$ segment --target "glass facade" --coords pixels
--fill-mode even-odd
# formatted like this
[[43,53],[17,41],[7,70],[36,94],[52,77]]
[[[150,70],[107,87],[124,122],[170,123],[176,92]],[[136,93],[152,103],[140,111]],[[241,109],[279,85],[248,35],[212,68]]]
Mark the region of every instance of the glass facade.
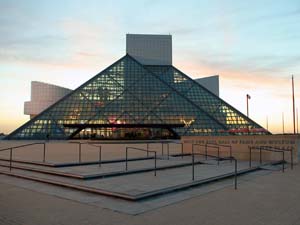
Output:
[[261,134],[267,134],[267,131],[199,84],[173,66],[146,66],[141,64],[129,55],[125,56],[66,96],[10,134],[6,139],[65,139],[80,138],[103,139],[128,139],[177,138],[181,136],[216,135]]

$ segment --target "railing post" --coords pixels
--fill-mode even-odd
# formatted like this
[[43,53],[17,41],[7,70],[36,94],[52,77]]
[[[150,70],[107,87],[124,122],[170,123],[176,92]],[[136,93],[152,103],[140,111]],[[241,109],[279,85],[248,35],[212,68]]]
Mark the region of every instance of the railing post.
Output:
[[101,167],[102,161],[102,148],[100,144],[99,149],[99,167]]
[[284,157],[285,159],[284,155],[284,151],[282,151],[282,157],[283,155],[282,164],[282,172],[284,172],[284,165],[285,164]]
[[10,148],[10,172],[12,168],[12,148]]
[[235,181],[234,180],[235,184],[235,191],[237,188],[237,159],[234,159],[235,163],[235,175],[234,179]]
[[260,152],[260,166],[262,163],[262,151],[261,147],[259,148]]
[[46,152],[46,143],[43,143],[44,146],[43,151],[43,162],[45,162]]
[[230,146],[230,162],[232,162],[232,146],[230,144],[229,148]]
[[219,161],[220,157],[219,147],[217,147],[218,159],[218,166],[219,164],[220,159]]
[[79,142],[79,163],[81,163],[81,142]]
[[162,143],[162,157],[164,154],[164,143],[162,141],[161,145]]
[[248,146],[249,150],[249,168],[253,167],[252,166],[251,164],[252,162],[251,163],[252,159],[252,150],[251,146]]
[[125,163],[126,161],[126,166],[125,170],[127,171],[128,167],[128,161],[127,163],[128,157],[128,147],[126,147],[126,158]]
[[181,149],[182,159],[183,157],[183,143],[179,143],[181,144]]
[[207,144],[205,144],[205,158],[207,161]]
[[157,156],[156,152],[154,152],[155,154],[155,165],[154,172],[154,176],[156,176],[156,170],[157,160]]
[[147,157],[149,157],[149,143],[147,143]]
[[194,145],[192,145],[192,179],[194,182]]
[[169,161],[169,143],[167,143],[167,158]]
[[293,171],[293,146],[290,151],[291,157],[291,168]]

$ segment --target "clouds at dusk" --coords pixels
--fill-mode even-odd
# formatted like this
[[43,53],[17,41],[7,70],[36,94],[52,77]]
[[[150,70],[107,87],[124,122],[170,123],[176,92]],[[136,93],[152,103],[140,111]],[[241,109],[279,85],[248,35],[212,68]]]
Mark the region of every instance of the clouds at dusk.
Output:
[[[267,115],[271,118],[271,131],[277,132],[280,126],[282,110],[290,119],[290,78],[293,73],[295,78],[297,105],[300,109],[299,95],[300,83],[300,41],[300,2],[295,0],[283,1],[258,0],[254,1],[215,0],[209,1],[185,1],[181,2],[167,1],[95,1],[66,0],[62,1],[4,0],[0,2],[0,89],[6,91],[1,93],[0,132],[10,132],[29,119],[23,115],[23,102],[30,98],[30,81],[35,80],[52,83],[74,89],[121,57],[125,54],[125,33],[148,33],[171,34],[173,38],[173,61],[175,66],[193,78],[219,74],[221,97],[242,112],[245,108],[244,96],[248,93],[253,96],[250,107],[252,118],[263,125]],[[13,86],[19,87],[14,96],[7,94]],[[11,123],[7,122],[12,114],[16,120]],[[287,120],[287,126],[291,123]]]

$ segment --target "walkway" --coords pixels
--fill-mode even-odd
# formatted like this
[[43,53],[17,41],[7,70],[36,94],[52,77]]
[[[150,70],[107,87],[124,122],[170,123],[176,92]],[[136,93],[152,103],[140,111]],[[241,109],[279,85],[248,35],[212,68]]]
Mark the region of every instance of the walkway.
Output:
[[132,225],[145,224],[166,225],[170,224],[175,225],[189,224],[214,225],[241,225],[265,224],[272,225],[293,225],[300,224],[300,167],[296,166],[293,171],[289,169],[284,173],[279,171],[273,172],[265,176],[258,176],[244,179],[239,185],[239,189],[235,190],[230,186],[183,201],[150,211],[136,215],[130,215],[109,210],[88,202],[94,195],[88,194],[85,198],[86,202],[77,200],[70,200],[55,196],[55,193],[51,194],[45,194],[40,192],[34,191],[8,184],[6,176],[0,176],[0,224],[6,225],[41,224],[49,225],[52,224],[77,225],[98,224],[108,225],[113,224]]

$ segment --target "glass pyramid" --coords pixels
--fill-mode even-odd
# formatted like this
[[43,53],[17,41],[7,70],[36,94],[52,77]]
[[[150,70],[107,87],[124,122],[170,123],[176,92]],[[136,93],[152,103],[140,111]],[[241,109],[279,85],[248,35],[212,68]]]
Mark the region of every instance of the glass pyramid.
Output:
[[6,139],[75,139],[79,138],[100,139],[142,139],[165,138],[178,138],[182,136],[221,135],[260,134],[269,134],[266,130],[180,71],[172,66],[144,66],[127,54],[109,67],[45,110],[6,137]]

